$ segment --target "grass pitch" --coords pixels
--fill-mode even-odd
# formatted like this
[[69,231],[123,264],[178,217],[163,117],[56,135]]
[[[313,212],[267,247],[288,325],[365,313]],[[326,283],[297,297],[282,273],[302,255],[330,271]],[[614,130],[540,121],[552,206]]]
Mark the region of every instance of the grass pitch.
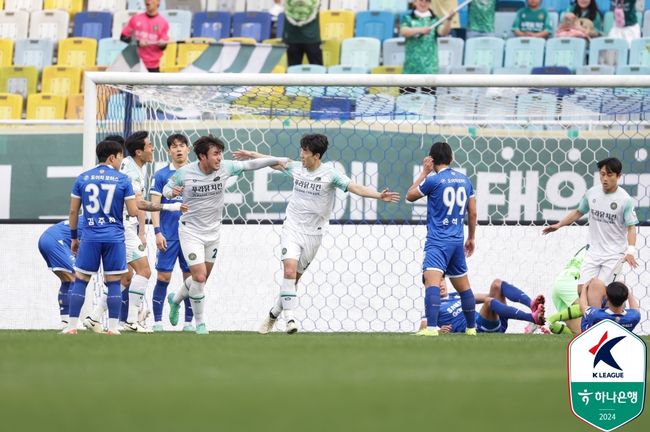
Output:
[[[482,335],[472,338],[461,335],[446,335],[435,338],[419,338],[402,334],[286,334],[214,333],[204,338],[193,334],[173,333],[111,337],[86,333],[64,337],[53,332],[0,331],[0,417],[3,430],[10,431],[220,431],[477,431],[583,431],[594,430],[573,416],[568,405],[566,350],[569,338],[556,336]],[[620,431],[650,431],[650,416],[643,414]]]

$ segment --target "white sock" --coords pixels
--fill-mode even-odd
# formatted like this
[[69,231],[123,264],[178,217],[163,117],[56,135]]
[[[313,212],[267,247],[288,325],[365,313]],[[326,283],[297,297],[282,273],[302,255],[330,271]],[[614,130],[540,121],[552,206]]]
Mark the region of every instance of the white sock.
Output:
[[69,315],[63,315],[59,316],[61,317],[61,322],[67,324],[69,321]]
[[118,321],[120,321],[116,318],[109,318],[108,321],[109,327],[109,331],[117,331],[118,325]]
[[280,296],[282,308],[284,312],[284,316],[287,321],[290,321],[294,319],[294,311],[297,301],[297,297],[295,280],[284,278],[282,286]]
[[194,319],[197,326],[204,323],[204,312],[205,298],[204,289],[205,283],[195,282],[197,281],[192,281],[190,290],[189,295],[190,300],[194,314]]
[[281,314],[282,310],[282,300],[280,296],[278,296],[274,305],[271,309],[271,313],[276,319]]
[[142,302],[145,293],[148,285],[148,279],[136,274],[133,277],[129,289],[129,306],[127,322],[132,323],[136,322],[138,319],[138,315]]
[[191,276],[187,277],[181,285],[181,286],[176,292],[172,301],[177,304],[181,304],[185,299],[189,297],[189,291],[192,281]]
[[78,317],[69,317],[68,328],[72,329],[76,329],[78,324]]
[[105,314],[108,308],[107,303],[107,291],[103,290],[101,295],[97,304],[90,315],[90,317],[93,321],[100,322],[102,318]]

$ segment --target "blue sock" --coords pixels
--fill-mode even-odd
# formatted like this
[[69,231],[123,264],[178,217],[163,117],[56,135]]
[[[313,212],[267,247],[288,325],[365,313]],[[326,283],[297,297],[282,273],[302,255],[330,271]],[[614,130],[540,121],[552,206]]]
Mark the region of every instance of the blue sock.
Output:
[[153,297],[152,301],[153,305],[152,307],[153,309],[154,321],[157,322],[163,321],[162,320],[163,307],[165,302],[167,290],[169,283],[161,280],[157,280],[153,293]]
[[69,292],[69,316],[74,318],[78,318],[80,314],[81,309],[84,303],[86,289],[88,282],[81,279],[77,278],[74,283],[71,290]]
[[129,291],[127,286],[121,293],[121,307],[119,316],[119,320],[123,322],[125,322],[128,316],[129,300]]
[[184,308],[185,312],[184,319],[185,317],[185,323],[191,323],[194,316],[194,315],[190,300],[189,298],[185,298],[187,299],[184,299],[185,310]]
[[425,313],[427,320],[427,327],[438,327],[438,320],[440,309],[440,288],[436,286],[430,286],[425,289]]
[[72,283],[70,282],[61,282],[58,297],[59,306],[60,310],[60,314],[61,316],[65,315],[69,315],[69,290]]
[[113,318],[115,319],[119,318],[121,305],[122,301],[122,296],[120,292],[120,281],[112,281],[110,282],[106,282],[107,290],[107,299],[108,313],[109,319]]
[[490,307],[500,318],[509,319],[513,319],[531,322],[535,322],[534,321],[532,314],[511,306],[506,305],[495,299],[492,299]]
[[471,289],[459,293],[461,301],[461,307],[467,323],[467,328],[476,328],[475,315],[476,304],[474,295]]
[[524,292],[520,289],[502,280],[501,289],[504,296],[509,300],[520,303],[528,307],[531,305],[531,300],[529,296]]

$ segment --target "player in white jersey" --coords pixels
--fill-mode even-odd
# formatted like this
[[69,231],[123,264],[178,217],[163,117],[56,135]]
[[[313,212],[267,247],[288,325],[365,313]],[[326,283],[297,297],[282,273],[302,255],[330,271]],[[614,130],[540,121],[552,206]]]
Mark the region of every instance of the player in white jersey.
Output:
[[[280,294],[258,332],[264,334],[271,331],[280,313],[284,311],[284,317],[287,322],[287,333],[292,334],[298,330],[294,315],[297,299],[297,283],[315,256],[320,246],[323,233],[329,221],[337,189],[350,192],[357,195],[387,202],[399,202],[399,193],[391,192],[387,189],[380,192],[373,188],[352,182],[349,177],[335,169],[332,165],[321,160],[328,147],[328,138],[321,134],[309,134],[302,137],[300,143],[300,162],[291,162],[286,167],[274,166],[273,168],[281,170],[287,175],[293,178],[293,192],[286,210],[286,218],[283,225],[281,244],[284,276]],[[267,157],[256,152],[241,150],[233,153],[236,158],[243,159]]]
[[[578,290],[580,293],[585,283],[594,278],[599,279],[603,286],[611,282],[611,275],[618,261],[622,258],[633,268],[637,268],[636,253],[636,226],[639,222],[634,209],[634,202],[627,192],[618,186],[618,182],[621,176],[622,164],[617,158],[610,157],[597,162],[601,186],[595,186],[588,190],[580,202],[578,208],[570,212],[559,222],[544,228],[543,234],[551,233],[578,220],[583,215],[588,214],[589,227],[588,236],[589,248],[582,265],[578,282]],[[600,307],[602,299],[590,295],[589,304],[594,307]]]
[[179,305],[185,298],[189,297],[194,313],[197,334],[208,334],[204,318],[204,287],[213,267],[219,249],[221,221],[225,203],[224,191],[227,180],[233,176],[237,176],[245,170],[253,170],[278,164],[283,166],[288,162],[288,158],[277,158],[271,157],[255,161],[237,161],[223,160],[224,143],[213,136],[202,136],[193,145],[198,161],[186,165],[177,170],[163,189],[163,196],[169,199],[182,194],[184,204],[189,207],[189,211],[181,216],[178,232],[183,255],[190,269],[191,278],[186,279],[178,291],[167,296],[170,309],[169,319],[172,325],[177,325]]

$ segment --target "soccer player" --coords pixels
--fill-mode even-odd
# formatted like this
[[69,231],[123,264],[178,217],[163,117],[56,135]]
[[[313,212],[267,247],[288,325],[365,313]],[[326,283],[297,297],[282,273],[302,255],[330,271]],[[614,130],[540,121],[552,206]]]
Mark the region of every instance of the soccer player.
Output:
[[[591,289],[597,291],[596,296],[601,296],[603,290],[602,282],[597,279],[593,279],[584,286],[580,296],[579,305],[583,315],[581,327],[583,331],[603,320],[608,319],[616,322],[630,331],[632,331],[640,321],[640,310],[638,302],[625,284],[619,281],[615,281],[609,284],[605,289],[606,305],[601,308],[589,306],[588,293]],[[625,301],[629,301],[629,308],[625,307]]]
[[[79,175],[72,188],[69,221],[72,254],[76,254],[76,279],[70,293],[69,320],[68,327],[61,333],[68,334],[76,334],[78,318],[85,299],[86,288],[92,274],[97,272],[101,262],[103,267],[107,289],[107,299],[109,318],[108,334],[118,335],[118,320],[121,301],[120,288],[120,279],[127,270],[125,240],[123,222],[123,212],[126,205],[127,214],[132,217],[137,215],[134,192],[128,177],[118,171],[123,159],[122,148],[118,143],[111,141],[101,141],[96,148],[96,154],[99,162],[97,166]],[[80,244],[78,237],[78,226],[79,210],[82,205],[84,221],[83,238]]]
[[[451,147],[445,142],[436,142],[430,147],[429,155],[423,159],[423,170],[408,190],[406,197],[408,201],[413,202],[425,196],[428,200],[427,209],[427,237],[424,250],[423,274],[425,281],[425,312],[427,319],[427,328],[417,333],[423,336],[438,336],[438,320],[440,309],[440,284],[445,274],[449,277],[461,300],[462,310],[467,323],[466,334],[476,336],[475,307],[476,303],[467,274],[466,255],[471,256],[475,246],[475,232],[477,220],[476,205],[473,186],[465,175],[449,167],[453,159]],[[464,226],[466,218],[468,226],[468,236],[464,243]]]
[[204,287],[213,267],[219,249],[221,221],[224,205],[224,191],[227,180],[247,170],[254,170],[269,166],[286,164],[289,159],[271,157],[260,160],[243,162],[223,160],[224,143],[219,139],[212,136],[203,136],[196,140],[193,145],[198,160],[180,168],[171,177],[163,189],[162,195],[168,199],[182,195],[183,203],[189,205],[189,211],[181,216],[178,234],[183,255],[189,266],[191,278],[186,279],[177,293],[169,293],[168,302],[170,307],[169,318],[172,325],[177,325],[180,302],[189,297],[194,315],[197,334],[209,334],[204,319]]
[[[157,274],[157,281],[153,293],[153,313],[155,323],[153,327],[154,332],[163,331],[162,318],[163,307],[174,266],[177,260],[183,273],[183,280],[191,277],[190,270],[183,256],[178,235],[179,219],[181,215],[181,211],[165,211],[161,213],[151,212],[152,223],[156,237],[156,243],[158,250],[156,266]],[[150,189],[151,203],[162,203],[163,210],[173,204],[182,202],[182,197],[178,196],[170,199],[162,195],[163,189],[172,175],[179,169],[189,163],[188,157],[190,149],[187,137],[182,134],[172,134],[167,139],[168,152],[171,163],[154,174],[153,181]],[[192,324],[193,314],[189,298],[184,299],[185,307],[185,322],[184,331],[196,331]]]
[[[381,193],[373,188],[352,182],[346,175],[336,170],[331,164],[321,162],[328,147],[328,138],[321,134],[306,134],[300,140],[300,162],[291,162],[284,167],[273,166],[293,178],[293,191],[286,210],[286,218],[283,225],[281,245],[284,277],[279,297],[262,324],[259,333],[266,334],[272,330],[282,311],[287,322],[286,331],[290,334],[297,332],[298,328],[295,320],[294,311],[297,301],[297,283],[317,253],[333,207],[336,189],[347,191],[357,195],[387,202],[399,202],[399,194],[385,189]],[[267,157],[256,152],[240,150],[234,153],[235,158],[244,159]]]
[[[40,237],[38,243],[39,251],[43,258],[46,262],[48,267],[59,279],[61,283],[59,288],[58,299],[61,322],[63,328],[67,327],[69,318],[69,288],[73,284],[75,279],[74,272],[74,263],[75,259],[70,247],[71,241],[69,223],[67,220],[53,225],[47,228]],[[78,226],[79,231],[83,224],[83,218],[79,217]]]
[[547,317],[550,332],[557,334],[575,334],[580,333],[581,319],[582,314],[579,307],[578,300],[579,299],[577,282],[580,278],[580,269],[584,260],[588,247],[588,245],[579,250],[569,261],[565,267],[555,279],[551,291],[551,297],[557,312]]

